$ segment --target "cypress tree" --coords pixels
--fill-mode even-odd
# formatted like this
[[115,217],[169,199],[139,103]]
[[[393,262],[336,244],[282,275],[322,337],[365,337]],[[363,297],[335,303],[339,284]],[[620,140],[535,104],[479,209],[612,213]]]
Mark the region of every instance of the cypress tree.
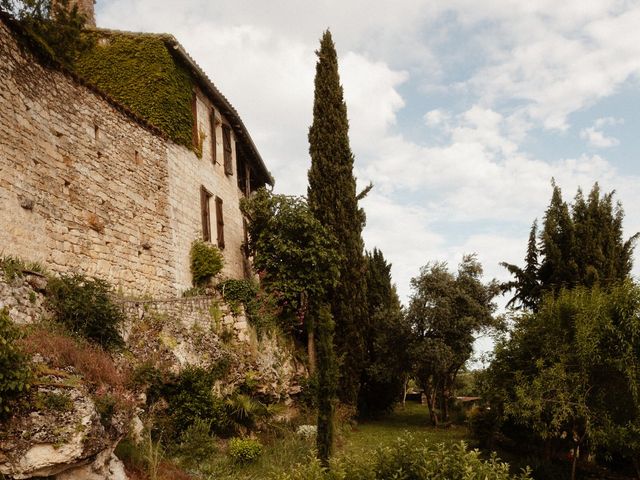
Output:
[[409,351],[411,332],[402,310],[401,304],[391,278],[391,264],[387,263],[381,251],[375,248],[372,253],[366,253],[366,270],[368,319],[367,328],[364,336],[366,348],[366,368],[362,371],[361,386],[358,397],[358,414],[362,417],[368,417],[389,411],[395,402],[399,400],[403,389],[405,377],[411,366]]
[[337,370],[333,348],[334,322],[328,305],[322,305],[317,308],[312,308],[312,312],[317,312],[317,316],[313,319],[313,323],[317,338],[316,348],[317,356],[317,369],[318,389],[317,393],[318,409],[318,417],[316,445],[320,462],[325,468],[329,466],[329,458],[333,450],[334,410],[334,401],[336,394],[336,384]]
[[632,266],[632,253],[639,233],[624,241],[622,225],[624,213],[620,202],[614,205],[612,192],[602,195],[597,182],[586,198],[579,188],[571,208],[563,201],[560,189],[554,182],[552,197],[544,218],[543,228],[539,238],[540,249],[535,244],[535,222],[529,238],[529,244],[525,269],[506,263],[502,263],[516,279],[503,285],[504,290],[515,289],[516,293],[509,303],[519,303],[522,307],[536,311],[543,294],[549,292],[556,294],[562,289],[579,286],[609,288],[629,278]]
[[326,30],[322,37],[316,67],[313,120],[309,133],[311,164],[309,172],[308,202],[312,212],[319,221],[332,232],[338,242],[341,255],[345,259],[340,269],[340,283],[328,298],[335,323],[335,340],[336,354],[341,358],[339,396],[342,401],[352,404],[356,403],[360,377],[363,367],[364,356],[363,331],[366,314],[363,245],[361,233],[364,225],[364,213],[359,208],[356,193],[356,181],[353,175],[354,158],[349,145],[347,111],[339,78],[337,54],[330,32]]

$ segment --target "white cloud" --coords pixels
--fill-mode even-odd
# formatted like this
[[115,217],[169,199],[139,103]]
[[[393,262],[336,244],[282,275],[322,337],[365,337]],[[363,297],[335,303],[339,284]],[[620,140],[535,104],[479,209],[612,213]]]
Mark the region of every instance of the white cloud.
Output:
[[441,126],[446,125],[448,120],[449,120],[450,116],[447,112],[440,109],[436,109],[428,112],[423,117],[425,122],[427,126],[432,127]]
[[618,119],[611,117],[602,117],[604,118],[599,118],[595,121],[593,126],[581,130],[580,137],[586,140],[590,146],[601,148],[613,147],[620,144],[619,139],[608,136],[601,130],[603,127],[619,125],[624,123],[623,119]]
[[[639,205],[638,178],[621,174],[607,158],[576,151],[567,157],[544,162],[526,149],[532,130],[549,129],[556,135],[570,128],[571,115],[618,91],[624,85],[640,77],[640,6],[636,2],[616,1],[494,0],[486,3],[469,0],[338,1],[330,0],[301,4],[292,0],[261,2],[137,0],[97,0],[99,26],[174,33],[239,111],[275,178],[278,191],[304,195],[308,165],[307,131],[312,119],[314,56],[322,30],[330,26],[336,42],[349,115],[351,140],[359,181],[375,183],[374,191],[363,202],[369,220],[364,235],[368,248],[379,247],[393,264],[393,276],[406,300],[409,281],[428,260],[447,260],[454,267],[463,252],[477,251],[489,276],[504,275],[497,261],[521,262],[531,221],[542,215],[551,194],[550,179],[554,176],[570,199],[579,184],[586,188],[599,179],[604,189],[617,188],[625,205]],[[617,140],[603,132],[619,122],[604,116],[580,134],[595,147],[611,146]],[[640,229],[640,214],[629,210],[627,225]],[[407,111],[412,111],[417,125],[412,133]],[[440,136],[431,141],[435,129]]]

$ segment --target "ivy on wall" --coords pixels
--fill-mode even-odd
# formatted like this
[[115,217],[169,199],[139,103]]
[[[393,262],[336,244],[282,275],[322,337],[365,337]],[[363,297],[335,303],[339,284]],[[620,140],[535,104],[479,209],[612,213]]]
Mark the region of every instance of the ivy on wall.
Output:
[[74,67],[76,72],[161,130],[171,139],[178,144],[193,148],[192,130],[193,118],[191,107],[193,80],[188,70],[171,55],[162,36],[119,34],[110,34],[95,42],[94,47],[84,52],[75,60]]

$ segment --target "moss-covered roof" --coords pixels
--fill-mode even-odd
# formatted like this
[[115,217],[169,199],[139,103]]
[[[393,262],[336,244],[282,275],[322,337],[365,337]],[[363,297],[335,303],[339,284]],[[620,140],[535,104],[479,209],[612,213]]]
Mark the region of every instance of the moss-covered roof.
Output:
[[242,150],[247,155],[254,170],[262,182],[273,184],[273,180],[237,111],[180,44],[172,35],[129,32],[113,30],[96,29],[89,33],[97,37],[94,47],[82,55],[75,64],[78,73],[108,93],[167,134],[175,142],[189,147],[193,146],[192,135],[193,120],[191,108],[192,88],[196,83],[231,125]]

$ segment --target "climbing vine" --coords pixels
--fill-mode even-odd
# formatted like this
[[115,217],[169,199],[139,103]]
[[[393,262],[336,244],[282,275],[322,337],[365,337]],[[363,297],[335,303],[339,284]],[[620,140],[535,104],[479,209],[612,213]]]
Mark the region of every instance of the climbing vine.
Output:
[[82,76],[161,130],[175,142],[194,149],[192,125],[194,120],[191,108],[193,80],[187,69],[174,58],[169,51],[166,42],[168,37],[157,35],[111,34],[105,36],[101,35],[94,43],[94,47],[80,54],[74,64],[74,69]]

